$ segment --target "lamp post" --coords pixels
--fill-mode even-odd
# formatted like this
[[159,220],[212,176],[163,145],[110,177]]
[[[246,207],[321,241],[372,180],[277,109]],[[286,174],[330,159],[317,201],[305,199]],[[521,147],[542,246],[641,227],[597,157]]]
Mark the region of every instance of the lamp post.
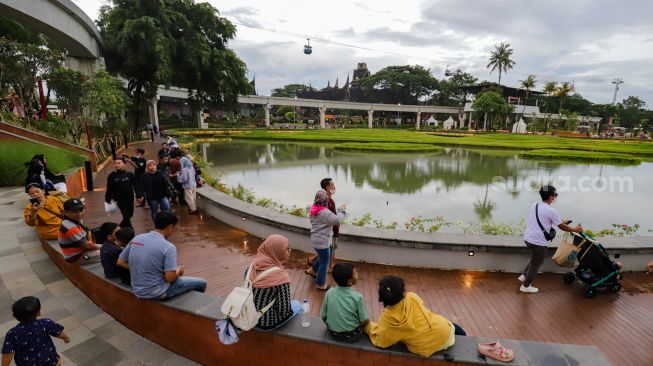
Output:
[[[401,124],[400,117],[399,118],[400,112],[398,108],[397,115],[397,124],[399,125]],[[399,108],[401,105],[401,103],[398,103]]]

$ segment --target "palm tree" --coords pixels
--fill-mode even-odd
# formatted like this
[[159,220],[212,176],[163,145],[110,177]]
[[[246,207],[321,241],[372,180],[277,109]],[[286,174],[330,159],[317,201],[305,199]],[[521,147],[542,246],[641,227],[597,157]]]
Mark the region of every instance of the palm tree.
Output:
[[544,133],[546,133],[547,132],[548,122],[550,110],[549,108],[551,96],[554,95],[558,88],[557,86],[557,82],[555,81],[546,81],[545,84],[543,91],[547,94],[548,98],[547,99],[547,116],[545,119]]
[[558,122],[560,122],[561,116],[561,111],[564,99],[566,97],[575,90],[575,88],[573,84],[569,82],[562,82],[560,86],[555,90],[555,95],[559,97],[560,97],[560,101],[558,118]]
[[488,192],[489,184],[486,184],[485,196],[483,200],[478,199],[473,203],[474,211],[479,218],[480,222],[487,222],[492,216],[492,212],[496,207],[496,203],[490,199],[488,199]]
[[[522,87],[525,91],[525,99],[527,99],[530,95],[531,91],[535,88],[536,82],[535,76],[533,75],[528,75],[528,77],[524,80],[520,80],[521,85]],[[523,115],[525,108],[525,102],[524,104],[522,114]]]
[[490,73],[497,69],[499,72],[499,76],[498,83],[501,84],[501,75],[514,67],[515,61],[511,60],[510,58],[514,50],[510,46],[510,44],[502,42],[498,45],[495,45],[495,50],[491,52],[488,65],[485,67],[489,68],[491,67]]

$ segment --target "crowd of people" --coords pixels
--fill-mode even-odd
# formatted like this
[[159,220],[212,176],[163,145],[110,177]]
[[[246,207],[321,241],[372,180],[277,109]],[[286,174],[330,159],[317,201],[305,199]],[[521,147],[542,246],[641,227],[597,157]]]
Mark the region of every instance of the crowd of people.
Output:
[[[46,157],[37,155],[29,162],[25,189],[31,200],[24,210],[25,223],[34,227],[43,240],[57,239],[66,262],[82,265],[100,262],[106,278],[116,278],[129,285],[137,298],[158,301],[166,300],[190,291],[205,292],[207,285],[206,280],[185,275],[185,267],[177,264],[177,247],[168,240],[178,224],[178,217],[170,208],[170,201],[186,202],[191,214],[196,213],[195,190],[201,179],[191,156],[173,140],[163,144],[158,154],[158,162],[145,159],[145,150],[139,149],[134,157],[123,156],[114,160],[114,170],[107,179],[106,203],[116,202],[122,216],[121,223],[107,222],[101,225],[97,239],[83,223],[85,208],[83,200],[59,195],[54,186],[60,178],[48,171]],[[406,282],[398,276],[383,276],[378,283],[378,299],[384,309],[377,321],[370,320],[363,295],[354,289],[359,277],[355,266],[350,263],[334,263],[339,236],[339,227],[346,214],[346,205],[336,206],[334,199],[336,188],[332,178],[324,178],[310,208],[310,241],[317,255],[308,258],[309,268],[303,272],[315,279],[316,290],[325,292],[319,315],[333,338],[345,342],[352,342],[367,334],[374,345],[385,349],[401,341],[412,352],[426,357],[453,346],[456,335],[465,336],[466,332],[461,326],[430,310],[416,293],[406,290]],[[290,241],[282,235],[272,234],[259,245],[255,258],[244,272],[251,283],[255,308],[262,313],[257,325],[260,330],[267,331],[279,328],[302,312],[300,301],[291,297],[289,272],[284,267],[291,254]],[[17,365],[32,364],[56,365],[59,359],[50,336],[70,341],[62,326],[48,319],[39,319],[40,303],[38,298],[28,296],[17,301],[11,309],[19,324],[8,332],[2,350],[3,366],[15,359]],[[546,249],[556,226],[563,231],[583,232],[581,225],[570,227],[551,206],[559,196],[554,186],[544,186],[539,192],[541,200],[532,205],[523,237],[531,258],[518,278],[522,283],[519,290],[525,293],[538,293],[533,283],[546,254]],[[154,227],[152,231],[136,235],[131,223],[135,202],[149,206]],[[513,359],[513,352],[495,343],[483,346],[499,360]],[[337,286],[332,287],[327,284],[328,272]],[[134,172],[126,171],[126,163],[133,164]],[[653,272],[653,260],[647,266],[647,271]]]

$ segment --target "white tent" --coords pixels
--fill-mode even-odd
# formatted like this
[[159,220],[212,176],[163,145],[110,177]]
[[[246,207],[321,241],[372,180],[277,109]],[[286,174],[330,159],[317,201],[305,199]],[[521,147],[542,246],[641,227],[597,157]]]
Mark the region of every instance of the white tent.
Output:
[[449,118],[443,122],[443,128],[446,130],[451,130],[455,123],[455,122],[451,116],[449,116]]
[[432,115],[427,119],[426,124],[427,126],[431,126],[429,125],[433,124],[437,127],[439,125],[439,121],[432,116],[434,115]]
[[527,133],[527,126],[523,119],[524,118],[520,118],[518,122],[514,123],[512,127],[512,133],[516,133],[523,134]]

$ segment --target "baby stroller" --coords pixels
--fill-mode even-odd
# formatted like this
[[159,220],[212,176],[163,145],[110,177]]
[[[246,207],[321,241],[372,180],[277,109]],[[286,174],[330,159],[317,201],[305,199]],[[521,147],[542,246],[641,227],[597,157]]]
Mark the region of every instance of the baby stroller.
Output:
[[586,298],[593,298],[597,291],[611,292],[616,293],[620,291],[622,286],[619,282],[622,277],[620,264],[611,260],[608,254],[602,245],[589,235],[584,233],[572,233],[573,237],[573,244],[579,247],[577,258],[578,260],[578,265],[574,272],[568,272],[563,277],[564,282],[568,284],[572,283],[577,278],[586,285],[585,294]]

